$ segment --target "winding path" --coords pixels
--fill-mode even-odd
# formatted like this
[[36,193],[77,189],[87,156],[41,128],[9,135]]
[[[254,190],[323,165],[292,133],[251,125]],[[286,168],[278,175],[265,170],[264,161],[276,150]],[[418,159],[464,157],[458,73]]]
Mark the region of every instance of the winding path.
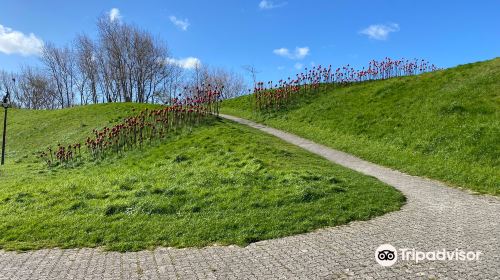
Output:
[[[0,251],[0,279],[315,279],[358,278],[368,279],[383,278],[401,279],[405,278],[426,279],[500,279],[500,201],[497,197],[473,195],[455,188],[450,188],[439,182],[408,175],[377,165],[281,131],[232,116],[222,115],[226,119],[250,126],[285,140],[336,163],[374,177],[402,191],[407,198],[407,204],[400,210],[363,222],[354,222],[343,226],[328,228],[305,234],[254,243],[246,247],[228,246],[183,249],[159,248],[155,250],[125,253],[105,252],[98,249],[56,249],[32,251],[24,253]],[[452,250],[478,251],[482,253],[478,261],[425,261],[419,262],[398,260],[392,267],[382,267],[374,259],[376,247],[387,242],[397,248],[414,248],[420,251]]]

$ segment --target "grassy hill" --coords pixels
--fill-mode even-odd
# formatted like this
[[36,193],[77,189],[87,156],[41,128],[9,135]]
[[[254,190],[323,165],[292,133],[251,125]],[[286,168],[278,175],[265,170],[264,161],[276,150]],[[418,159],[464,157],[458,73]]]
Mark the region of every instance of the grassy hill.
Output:
[[301,97],[299,103],[283,111],[258,115],[252,112],[252,100],[249,95],[224,102],[222,112],[228,114],[248,118],[294,133],[331,147],[346,151],[371,161],[413,174],[437,179],[481,193],[500,195],[500,57],[489,61],[474,63],[423,75],[360,83],[339,88],[330,86],[326,91]]
[[[131,103],[126,103],[112,104],[96,105],[75,107],[62,110],[36,110],[14,109],[9,110],[8,123],[8,144],[7,155],[9,159],[19,159],[19,157],[25,157],[38,150],[57,145],[57,143],[68,144],[78,141],[82,141],[89,136],[94,128],[100,128],[104,126],[108,126],[128,116],[137,114],[132,110],[142,108],[153,108],[159,106],[151,105],[139,105]],[[3,111],[0,120],[3,125]]]
[[185,132],[170,136],[166,141],[98,161],[86,160],[76,167],[70,168],[61,166],[49,168],[36,157],[38,151],[56,143],[66,144],[85,139],[93,129],[109,125],[149,105],[127,104],[106,104],[51,111],[11,110],[9,114],[7,165],[0,168],[0,249],[28,249],[54,247],[90,247],[101,246],[114,250],[135,250],[157,246],[203,246],[211,244],[241,244],[310,231],[322,227],[343,224],[353,220],[363,220],[399,209],[404,202],[402,194],[377,180],[338,166],[287,143],[249,128],[223,120],[214,120],[210,123],[196,128],[190,133]]

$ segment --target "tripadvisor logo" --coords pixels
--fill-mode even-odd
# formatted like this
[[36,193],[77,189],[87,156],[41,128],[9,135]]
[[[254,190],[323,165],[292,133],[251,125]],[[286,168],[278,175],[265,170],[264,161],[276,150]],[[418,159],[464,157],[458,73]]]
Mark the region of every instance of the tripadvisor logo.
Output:
[[375,252],[375,258],[378,263],[383,266],[392,266],[397,260],[397,252],[396,248],[389,244],[384,244],[379,246]]
[[479,261],[480,255],[482,255],[482,251],[466,251],[458,249],[450,250],[443,249],[434,251],[419,251],[415,249],[403,248],[398,250],[393,246],[389,244],[383,244],[378,247],[375,252],[375,260],[381,265],[387,267],[394,265],[398,259],[398,255],[401,261],[413,261],[417,263],[425,260],[430,261]]

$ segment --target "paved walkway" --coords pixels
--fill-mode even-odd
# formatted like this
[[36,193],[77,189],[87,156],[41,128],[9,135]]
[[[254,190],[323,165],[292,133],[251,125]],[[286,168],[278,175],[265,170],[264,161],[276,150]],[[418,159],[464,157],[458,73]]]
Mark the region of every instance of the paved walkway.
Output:
[[[42,250],[21,253],[0,251],[0,279],[318,279],[357,278],[376,279],[380,278],[401,279],[409,278],[422,279],[500,279],[500,200],[496,197],[472,195],[458,189],[447,187],[441,183],[408,175],[364,161],[348,154],[340,152],[284,132],[238,118],[223,115],[222,117],[262,130],[324,157],[336,163],[377,178],[402,191],[407,198],[407,203],[401,211],[393,212],[365,222],[354,222],[347,225],[319,230],[314,232],[285,238],[258,242],[243,248],[234,246],[185,249],[161,248],[155,250],[128,253],[104,252],[98,249]],[[392,267],[383,267],[375,261],[375,251],[378,246],[387,242],[398,248],[414,248],[420,251],[452,250],[482,251],[479,261],[427,261],[419,262],[398,260]]]

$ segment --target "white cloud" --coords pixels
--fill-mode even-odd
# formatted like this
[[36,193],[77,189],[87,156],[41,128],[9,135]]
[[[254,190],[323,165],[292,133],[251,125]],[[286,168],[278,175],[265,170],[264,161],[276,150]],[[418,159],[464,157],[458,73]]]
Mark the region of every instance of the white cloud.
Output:
[[276,4],[271,1],[263,0],[259,2],[259,8],[263,10],[268,10],[276,8],[279,8],[284,6],[288,3],[286,2],[284,2]]
[[398,24],[396,23],[392,23],[387,25],[379,24],[371,25],[368,27],[360,31],[361,34],[366,35],[370,38],[372,39],[379,40],[386,40],[391,32],[398,32],[400,29]]
[[296,47],[294,52],[291,52],[289,49],[285,48],[281,48],[273,50],[273,53],[277,55],[291,59],[294,59],[299,60],[304,58],[308,55],[310,51],[309,47]]
[[119,9],[117,8],[112,8],[108,13],[110,21],[113,22],[116,20],[120,21],[122,17],[122,16]]
[[301,63],[297,63],[299,62],[295,63],[294,68],[298,70],[301,70],[303,66],[303,64]]
[[176,26],[181,29],[181,30],[186,31],[190,25],[190,24],[187,18],[183,20],[179,19],[172,15],[172,16],[169,17],[170,21]]
[[38,55],[41,51],[43,46],[43,41],[37,37],[32,33],[27,35],[19,31],[14,30],[10,28],[0,25],[0,52],[8,54],[18,53],[24,56],[34,55]]
[[303,47],[301,48],[296,48],[295,53],[295,57],[298,59],[302,59],[309,54],[310,49],[307,47]]
[[274,53],[277,55],[286,57],[290,57],[291,55],[288,49],[286,48],[281,48],[273,50],[273,54]]
[[166,59],[167,63],[174,64],[179,66],[185,69],[193,69],[197,66],[199,66],[201,65],[201,61],[197,58],[193,57],[188,57],[186,58],[180,59],[168,58]]

